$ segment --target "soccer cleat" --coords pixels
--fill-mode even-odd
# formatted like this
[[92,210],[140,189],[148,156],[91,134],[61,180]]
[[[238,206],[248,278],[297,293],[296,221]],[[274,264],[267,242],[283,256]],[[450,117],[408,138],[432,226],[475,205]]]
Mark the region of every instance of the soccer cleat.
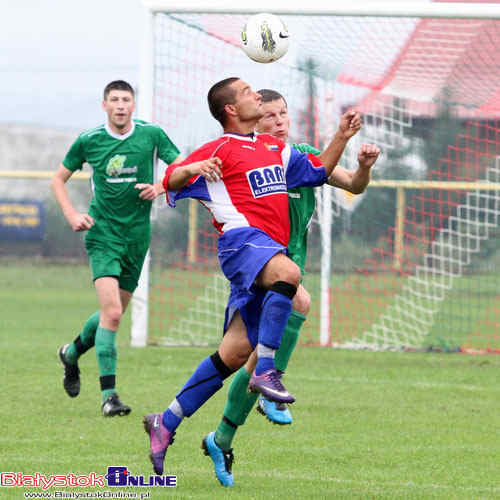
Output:
[[58,353],[59,358],[64,368],[65,372],[64,374],[63,385],[66,392],[71,398],[78,396],[80,389],[80,381],[78,364],[72,364],[68,363],[65,359],[65,354],[70,344],[65,344],[59,348]]
[[128,406],[123,404],[116,393],[112,393],[103,403],[102,406],[102,410],[103,416],[108,417],[117,416],[123,416],[127,415],[131,412],[131,408]]
[[175,432],[170,432],[163,424],[162,414],[157,413],[155,414],[149,414],[144,417],[143,421],[145,432],[150,436],[150,448],[151,450],[149,455],[154,471],[158,475],[162,475],[164,468],[164,459],[169,445],[173,443],[175,434]]
[[280,376],[276,369],[270,369],[258,376],[254,372],[249,382],[248,389],[251,392],[258,392],[268,399],[280,403],[292,403],[296,400],[281,383]]
[[284,403],[278,403],[271,401],[264,397],[265,396],[260,395],[257,407],[257,411],[264,415],[270,421],[276,424],[281,425],[288,425],[292,423],[292,417],[291,413],[287,407]]
[[203,439],[201,447],[204,451],[205,455],[210,456],[213,462],[216,476],[222,486],[230,487],[234,485],[234,479],[232,473],[232,464],[234,460],[232,449],[225,451],[220,448],[215,442],[215,432],[212,432]]

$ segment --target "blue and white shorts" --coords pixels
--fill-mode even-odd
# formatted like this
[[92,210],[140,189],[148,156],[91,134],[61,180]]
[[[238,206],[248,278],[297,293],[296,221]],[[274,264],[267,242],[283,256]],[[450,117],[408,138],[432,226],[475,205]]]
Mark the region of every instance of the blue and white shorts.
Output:
[[225,313],[224,332],[226,331],[233,317],[235,312],[239,310],[246,327],[248,337],[253,347],[257,344],[258,332],[262,302],[267,290],[257,287],[254,283],[259,273],[269,260],[278,253],[287,254],[287,248],[274,240],[261,230],[255,228],[248,227],[233,229],[220,236],[218,242],[218,256],[222,271],[230,283],[231,291]]

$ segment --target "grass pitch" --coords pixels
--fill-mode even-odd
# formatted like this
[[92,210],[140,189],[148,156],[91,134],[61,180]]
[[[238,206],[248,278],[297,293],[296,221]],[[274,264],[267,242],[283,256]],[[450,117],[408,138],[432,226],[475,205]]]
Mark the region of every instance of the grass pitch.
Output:
[[[292,407],[294,423],[286,427],[273,426],[254,410],[235,438],[234,489],[223,489],[214,477],[211,460],[204,456],[199,446],[204,435],[216,428],[223,409],[228,383],[198,412],[179,427],[175,442],[167,454],[165,474],[177,474],[177,488],[51,488],[47,493],[69,495],[108,491],[126,497],[148,493],[150,498],[238,499],[333,498],[405,498],[418,499],[441,498],[500,498],[500,477],[499,356],[470,356],[458,354],[407,354],[342,351],[301,346],[295,351],[285,382],[298,400]],[[1,262],[0,361],[3,393],[0,405],[0,473],[83,475],[93,472],[104,476],[109,465],[125,465],[132,474],[149,477],[148,440],[142,428],[142,415],[164,409],[201,359],[212,353],[214,349],[153,347],[138,349],[129,347],[129,317],[125,318],[119,335],[118,388],[121,398],[134,409],[128,417],[107,419],[101,417],[97,367],[93,350],[81,359],[82,393],[75,400],[67,397],[62,387],[62,369],[55,355],[58,347],[74,338],[83,322],[97,307],[87,267],[32,265]],[[25,493],[42,494],[42,488],[0,488],[0,499],[23,498]]]

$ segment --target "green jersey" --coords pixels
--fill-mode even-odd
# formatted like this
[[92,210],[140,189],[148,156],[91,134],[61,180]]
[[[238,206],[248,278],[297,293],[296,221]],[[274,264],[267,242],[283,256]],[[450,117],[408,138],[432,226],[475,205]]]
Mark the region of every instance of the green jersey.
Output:
[[87,232],[87,239],[96,240],[107,239],[125,241],[133,241],[150,237],[150,214],[152,201],[139,199],[139,191],[133,187],[138,183],[153,183],[156,155],[169,165],[179,156],[179,151],[162,129],[158,126],[141,120],[133,120],[131,130],[123,135],[115,134],[106,124],[82,133],[74,142],[63,161],[63,165],[71,171],[80,170],[86,161],[92,169],[92,178],[93,196],[88,213],[94,218],[94,226]]
[[[290,257],[301,269],[302,275],[305,271],[305,267],[307,250],[307,234],[310,222],[315,209],[315,199],[314,188],[309,187],[288,188],[290,227],[290,236],[288,248]],[[292,147],[298,151],[304,153],[320,154],[320,151],[307,144],[292,144]]]

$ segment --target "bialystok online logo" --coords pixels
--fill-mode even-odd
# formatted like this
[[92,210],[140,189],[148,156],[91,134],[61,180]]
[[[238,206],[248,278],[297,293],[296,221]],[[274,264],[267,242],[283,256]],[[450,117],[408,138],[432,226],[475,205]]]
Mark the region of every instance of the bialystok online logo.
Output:
[[45,490],[49,488],[115,487],[177,487],[177,475],[168,475],[160,476],[154,475],[146,476],[130,474],[127,466],[108,466],[106,475],[99,475],[93,472],[87,475],[66,474],[46,475],[40,473],[30,474],[25,474],[17,472],[0,472],[0,487],[20,487],[41,488]]

